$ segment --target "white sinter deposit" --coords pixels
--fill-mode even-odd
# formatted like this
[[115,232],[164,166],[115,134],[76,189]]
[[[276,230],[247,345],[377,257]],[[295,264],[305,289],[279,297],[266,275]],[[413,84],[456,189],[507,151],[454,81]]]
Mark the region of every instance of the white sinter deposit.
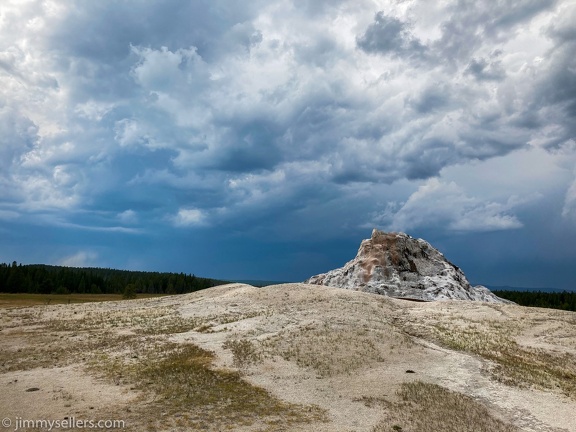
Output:
[[454,300],[471,300],[488,302],[509,303],[491,293],[485,286],[471,286],[464,274],[459,268],[450,262],[436,249],[423,239],[416,239],[404,233],[387,233],[374,229],[370,239],[363,240],[355,258],[347,263],[344,267],[311,277],[305,283],[329,286],[386,295],[392,297],[428,301],[449,299]]

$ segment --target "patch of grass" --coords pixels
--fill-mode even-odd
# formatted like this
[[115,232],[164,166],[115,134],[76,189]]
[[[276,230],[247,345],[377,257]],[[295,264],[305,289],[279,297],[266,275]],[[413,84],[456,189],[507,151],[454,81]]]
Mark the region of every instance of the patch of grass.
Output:
[[436,339],[443,345],[453,349],[469,352],[480,356],[495,363],[495,367],[490,370],[495,379],[506,384],[524,387],[532,385],[547,389],[559,389],[569,397],[576,398],[576,359],[570,353],[558,354],[538,349],[521,346],[510,337],[515,331],[500,324],[486,323],[484,325],[452,326],[435,325],[434,330]]
[[211,317],[211,320],[216,324],[227,324],[237,322],[243,320],[253,318],[261,315],[265,315],[269,312],[265,311],[248,311],[250,312],[238,313],[240,312],[224,314],[216,316]]
[[[354,325],[339,325],[324,323],[323,325],[311,326],[283,332],[262,343],[262,351],[269,357],[277,355],[288,361],[294,361],[300,367],[313,369],[321,378],[341,374],[349,374],[356,370],[372,363],[385,361],[383,350],[380,346],[380,342],[394,336],[391,332],[387,333],[381,329],[375,329],[359,328]],[[407,344],[410,341],[406,337]]]
[[202,321],[198,319],[181,317],[179,313],[173,308],[167,307],[150,309],[146,308],[134,309],[129,312],[124,310],[108,311],[91,311],[83,314],[77,318],[66,317],[52,319],[46,324],[50,329],[58,331],[84,331],[100,329],[126,329],[137,334],[150,335],[172,334],[186,332],[194,329],[200,325]]
[[409,383],[403,383],[397,393],[398,402],[389,402],[383,399],[379,401],[385,412],[384,418],[373,428],[371,432],[388,432],[393,431],[416,432],[517,432],[521,430],[505,423],[491,415],[486,407],[468,396],[455,392],[434,384],[417,381]]
[[115,349],[130,349],[135,340],[132,336],[124,335],[117,335],[110,332],[103,332],[89,337],[83,337],[79,334],[71,335],[38,332],[32,333],[18,333],[9,335],[0,346],[0,372],[34,369],[40,367],[63,367],[74,363],[87,362],[99,353]]
[[250,365],[261,361],[262,356],[255,344],[246,339],[239,340],[237,339],[229,339],[223,344],[223,348],[231,350],[233,355],[233,365],[241,369]]
[[[49,294],[34,294],[22,293],[18,294],[4,293],[0,293],[0,308],[9,308],[26,307],[40,305],[47,305],[81,303],[99,302],[108,301],[118,301],[123,299],[122,294]],[[160,297],[165,295],[159,294],[138,294],[136,298],[143,298]]]
[[174,308],[164,308],[102,311],[98,309],[89,310],[76,306],[73,314],[66,307],[48,311],[44,307],[25,309],[9,309],[0,321],[0,331],[4,342],[0,347],[0,371],[28,370],[39,367],[60,367],[75,363],[89,363],[105,352],[137,352],[139,344],[147,344],[161,337],[191,330],[198,326],[199,322],[192,318],[182,318]]
[[[283,430],[292,425],[326,421],[326,412],[316,406],[291,404],[278,399],[266,391],[243,380],[239,371],[217,369],[213,366],[214,354],[191,344],[180,344],[168,341],[170,334],[198,327],[204,321],[181,317],[174,308],[119,310],[102,311],[99,307],[92,309],[77,306],[75,315],[59,308],[31,314],[29,310],[11,309],[2,321],[3,343],[0,347],[0,371],[25,370],[40,367],[52,368],[74,364],[83,365],[88,372],[115,385],[123,385],[135,391],[138,396],[122,415],[129,425],[128,430],[233,430],[246,426],[268,431]],[[236,352],[237,360],[242,365],[254,358],[251,342],[231,341],[229,347]]]
[[[281,401],[263,389],[252,385],[243,380],[238,372],[215,369],[211,366],[215,355],[192,344],[163,343],[159,345],[146,347],[135,362],[129,363],[116,358],[103,359],[97,367],[98,371],[104,371],[115,380],[122,376],[123,382],[142,392],[144,396],[142,406],[134,411],[137,416],[148,418],[148,427],[155,430],[185,425],[189,430],[231,430],[235,427],[261,423],[268,426],[281,425],[280,430],[292,424],[326,420],[324,411],[317,407],[292,404]],[[149,415],[160,412],[164,413],[163,417]]]

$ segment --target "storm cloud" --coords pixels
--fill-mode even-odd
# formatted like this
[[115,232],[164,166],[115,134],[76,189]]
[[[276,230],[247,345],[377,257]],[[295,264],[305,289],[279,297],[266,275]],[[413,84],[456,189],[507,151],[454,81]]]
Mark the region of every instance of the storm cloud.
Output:
[[[308,254],[313,240],[350,245],[365,237],[369,225],[437,237],[457,235],[462,239],[480,233],[532,230],[545,201],[556,222],[540,226],[541,231],[575,230],[576,80],[576,6],[570,1],[529,0],[488,3],[456,0],[442,3],[377,1],[297,2],[286,0],[249,2],[168,0],[109,2],[7,0],[0,7],[0,216],[6,241],[0,252],[4,260],[72,262],[77,258],[98,265],[187,271],[193,265],[214,274],[221,272],[214,262],[230,263],[240,245],[256,258],[265,238],[274,239],[280,255],[262,271],[253,263],[241,274],[222,273],[217,276],[299,279],[341,264],[346,258],[341,251]],[[530,193],[525,190],[527,180],[520,172],[534,170],[525,164],[536,153],[549,181],[539,182]],[[192,253],[189,264],[182,255],[187,247],[209,248],[204,242],[216,237],[221,246],[212,256]],[[168,244],[163,262],[141,252],[141,244]],[[32,233],[57,228],[62,240],[46,240],[40,246]],[[500,178],[492,187],[478,188],[468,178]],[[93,240],[94,229],[109,236],[109,242]],[[454,255],[461,252],[461,243],[452,245]],[[566,275],[565,286],[575,281]]]

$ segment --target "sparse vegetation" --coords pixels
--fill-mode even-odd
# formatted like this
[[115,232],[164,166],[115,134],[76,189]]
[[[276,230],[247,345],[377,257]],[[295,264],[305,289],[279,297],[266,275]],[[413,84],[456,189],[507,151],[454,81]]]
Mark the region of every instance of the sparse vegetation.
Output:
[[[219,305],[212,295],[197,294],[184,297],[186,304],[173,297],[103,304],[52,305],[5,309],[0,316],[0,372],[19,371],[77,365],[99,382],[131,395],[129,406],[99,408],[98,415],[103,418],[113,413],[129,422],[128,430],[244,430],[248,431],[317,430],[317,422],[332,421],[334,413],[329,404],[335,401],[345,402],[351,391],[355,400],[372,408],[371,413],[383,415],[373,432],[484,431],[509,432],[517,430],[493,418],[483,404],[469,397],[425,382],[403,383],[397,393],[392,393],[399,381],[417,378],[442,381],[443,362],[455,366],[454,357],[429,350],[429,340],[448,348],[474,354],[491,361],[482,363],[499,382],[523,387],[534,386],[575,397],[576,370],[573,314],[556,311],[551,326],[549,313],[537,309],[526,315],[516,306],[480,305],[428,304],[416,305],[363,294],[356,296],[340,291],[315,297],[297,290],[270,294],[264,290],[251,290],[225,291],[225,302]],[[302,388],[309,400],[318,400],[322,407],[284,402],[264,389],[247,382],[254,379],[267,388]],[[78,395],[64,387],[53,394],[64,404],[77,404]],[[216,367],[217,354],[223,353],[220,361],[232,358],[234,368]],[[375,378],[374,385],[341,387],[354,383],[357,374],[364,384]],[[467,360],[465,368],[475,368],[480,362]],[[473,371],[477,380],[487,379],[477,370]],[[428,364],[435,368],[433,376],[427,373]],[[556,343],[560,350],[544,349]],[[350,421],[345,430],[356,430]],[[525,322],[515,319],[518,312]],[[354,397],[365,392],[371,396]],[[475,312],[468,316],[466,308]]]
[[320,326],[309,326],[295,330],[283,332],[263,343],[263,350],[269,356],[278,355],[288,361],[294,361],[300,367],[313,369],[321,378],[341,374],[348,374],[355,370],[375,362],[385,362],[385,355],[377,340],[386,340],[391,336],[398,339],[398,343],[410,344],[409,339],[405,339],[398,335],[388,334],[381,330],[376,329],[358,328],[354,325],[347,326],[325,323]]
[[244,368],[261,360],[261,354],[255,344],[246,339],[229,339],[223,344],[223,348],[230,349],[233,355],[233,365],[239,368]]
[[[172,307],[141,308],[101,311],[76,309],[77,314],[69,314],[65,307],[56,306],[49,309],[12,309],[2,317],[0,331],[10,330],[9,334],[4,334],[4,343],[0,348],[0,368],[2,372],[33,369],[39,367],[57,367],[75,363],[83,363],[88,370],[115,385],[125,385],[140,393],[137,403],[132,404],[128,415],[132,420],[131,424],[144,425],[150,430],[181,428],[188,430],[231,430],[235,427],[248,426],[256,423],[266,431],[283,430],[292,424],[325,421],[325,413],[320,408],[282,402],[263,389],[252,385],[243,380],[239,372],[218,369],[213,366],[214,354],[195,345],[170,342],[168,336],[204,325],[204,320],[182,317]],[[257,359],[253,344],[246,340],[230,340],[227,346],[234,351],[238,365],[242,367]],[[241,313],[223,317],[222,321],[231,322],[242,317]],[[34,325],[35,331],[26,331],[26,325]]]
[[[324,413],[321,409],[311,406],[304,406],[282,402],[263,389],[252,385],[243,380],[238,372],[216,369],[212,367],[213,354],[192,344],[163,343],[144,346],[135,362],[118,361],[118,358],[104,359],[97,365],[97,370],[105,370],[112,379],[119,376],[127,383],[143,393],[142,401],[149,401],[136,410],[138,415],[149,415],[148,429],[155,429],[178,426],[172,422],[177,414],[179,424],[193,430],[200,430],[208,428],[215,430],[224,430],[236,426],[245,426],[258,422],[269,426],[280,423],[284,426],[300,422],[319,421],[324,419]],[[151,409],[155,412],[164,412],[164,418],[154,418],[148,414]]]
[[476,354],[495,363],[495,367],[490,370],[495,379],[507,384],[523,387],[534,385],[541,388],[554,389],[559,389],[566,395],[576,399],[576,358],[568,353],[560,354],[555,354],[539,349],[519,345],[512,336],[519,331],[513,324],[508,324],[489,322],[469,323],[462,325],[454,323],[450,326],[437,324],[433,327],[435,336],[439,342],[450,348]]
[[[110,301],[117,301],[122,300],[122,295],[118,294],[59,294],[55,295],[20,293],[16,294],[12,293],[0,293],[0,309],[28,307],[38,305],[74,304],[79,303],[86,303]],[[137,298],[147,298],[163,296],[165,294],[137,294]]]
[[156,308],[135,308],[128,312],[124,310],[108,311],[93,310],[83,313],[75,319],[71,319],[62,314],[47,321],[46,326],[53,330],[62,331],[82,331],[98,329],[105,330],[125,328],[137,334],[154,335],[180,333],[191,330],[200,324],[199,320],[181,317],[173,307],[158,307]]
[[484,405],[465,395],[451,391],[438,385],[418,381],[403,383],[397,393],[398,402],[390,402],[385,399],[380,399],[379,403],[384,409],[384,418],[377,426],[373,428],[373,432],[388,432],[392,431],[415,432],[518,432],[517,428],[493,417]]

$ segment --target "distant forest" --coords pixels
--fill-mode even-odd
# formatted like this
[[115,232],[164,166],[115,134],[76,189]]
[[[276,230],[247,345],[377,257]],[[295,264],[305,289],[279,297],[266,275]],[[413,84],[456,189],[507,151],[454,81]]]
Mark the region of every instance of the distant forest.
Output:
[[225,283],[225,281],[198,277],[192,274],[129,271],[99,268],[79,268],[43,265],[24,265],[13,262],[12,264],[0,263],[0,292],[9,293],[64,294],[77,293],[102,294],[123,294],[128,291],[132,292],[152,294],[181,294],[200,290]]
[[499,297],[510,300],[520,305],[525,306],[560,309],[570,311],[576,311],[576,292],[552,292],[528,291],[494,290],[493,293]]
[[[12,264],[0,263],[0,292],[7,293],[66,294],[76,293],[97,294],[124,294],[129,291],[138,293],[153,294],[181,294],[196,291],[223,284],[227,281],[198,277],[193,274],[175,273],[144,272],[98,268],[80,268],[44,265],[25,265],[14,262]],[[557,292],[492,290],[494,294],[502,298],[510,300],[520,305],[576,311],[576,292]]]

